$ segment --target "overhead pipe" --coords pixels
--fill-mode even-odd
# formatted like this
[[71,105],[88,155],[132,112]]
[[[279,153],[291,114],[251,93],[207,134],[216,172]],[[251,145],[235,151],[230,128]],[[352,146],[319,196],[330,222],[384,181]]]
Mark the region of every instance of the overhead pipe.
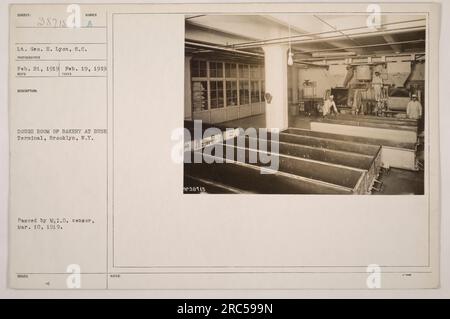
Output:
[[[347,31],[353,31],[361,29],[367,29],[367,26],[362,26],[358,27],[354,27],[350,28],[342,29],[339,31],[334,30],[332,31],[326,31],[311,33],[303,34],[292,37],[281,37],[264,40],[259,40],[247,42],[243,42],[236,44],[228,45],[228,47],[239,47],[244,46],[248,44],[250,45],[264,41],[271,41],[287,39],[291,38],[306,37],[310,37],[332,33],[342,32]],[[405,21],[395,22],[380,24],[380,27],[408,23],[424,21],[427,19],[423,18],[421,19],[407,20]]]
[[[260,54],[251,52],[242,51],[238,50],[228,49],[218,46],[204,44],[187,41],[186,40],[185,44],[202,47],[219,50],[223,50],[223,51],[250,55],[260,57],[264,57],[264,54]],[[294,61],[294,64],[302,65],[306,65],[310,66],[327,68],[330,66],[326,65],[322,65],[311,63],[299,61]],[[204,51],[204,52],[209,50],[201,50]]]
[[[412,52],[405,52],[407,53],[392,54],[388,54],[368,55],[361,55],[354,57],[350,57],[353,59],[358,59],[370,57],[377,58],[384,56],[387,57],[393,57],[410,56]],[[334,57],[326,58],[322,57],[312,58],[299,58],[295,61],[303,61],[301,62],[311,61],[311,63],[315,61],[323,61],[324,59],[329,60],[337,60],[349,58],[349,56],[332,56]],[[424,54],[424,52],[415,52],[416,56],[418,54]]]
[[[352,51],[353,52],[314,52],[312,53],[312,57],[317,58],[330,58],[338,56],[342,56],[353,57],[357,55],[357,53]],[[296,54],[298,55],[304,53],[302,52],[297,52]]]
[[[210,45],[188,41],[186,41],[185,44],[190,45],[206,48],[218,50],[246,55],[254,56],[262,58],[265,56],[262,54],[233,49],[225,48],[220,46]],[[339,48],[328,49],[312,51],[297,53],[295,54],[303,54],[324,52],[340,50],[359,48],[368,47],[385,46],[393,44],[402,44],[420,42],[424,42],[424,40],[412,40],[410,41],[401,41],[392,43],[380,44],[368,45]],[[293,60],[295,64],[305,65],[324,68],[328,68],[328,65],[311,63],[306,61],[322,60],[325,58],[314,58],[310,59]],[[340,56],[333,56],[332,59],[336,59]],[[406,55],[411,55],[409,54],[403,54]],[[399,56],[398,54],[395,56]]]
[[[326,65],[320,65],[312,63],[305,62],[299,61],[294,61],[294,64],[305,65],[313,66],[318,67],[328,68],[328,66]],[[232,50],[230,51],[234,53],[241,53],[254,55],[258,55],[258,57],[264,57],[264,55],[255,53],[242,51],[236,50]],[[206,46],[212,49],[223,50],[228,52],[229,50],[224,50],[224,48],[220,47],[216,47],[212,45],[199,44],[199,46],[203,46],[206,47]],[[203,51],[198,53],[211,52],[211,50],[210,50],[201,50]],[[184,43],[192,45],[196,45],[198,44],[193,44],[193,42],[186,42]]]
[[[226,46],[210,45],[196,42],[186,41],[185,40],[185,44],[192,45],[200,47],[213,49],[225,51],[247,55],[261,57],[265,56],[262,54],[256,53],[240,50]],[[373,32],[369,33],[371,35],[384,35],[394,33],[398,33],[398,31],[402,31],[406,32],[416,30],[424,30],[424,27],[415,27],[413,28],[402,28],[386,31]],[[335,37],[330,37],[311,40],[296,40],[290,42],[292,43],[308,43],[321,42],[329,40],[338,40],[347,37],[345,36],[333,36]],[[338,48],[328,49],[320,51],[300,52],[296,54],[303,54],[315,52],[322,52],[339,50],[377,46],[382,45],[376,44],[377,45],[355,46],[343,48]],[[287,37],[287,40],[279,40],[275,43],[269,42],[273,40],[267,40],[259,41],[260,44],[256,45],[256,41],[254,46],[257,47],[264,45],[271,44],[278,44],[289,43],[289,37]],[[415,40],[413,41],[406,41],[391,43],[389,45],[397,43],[409,43],[421,41],[425,40]],[[368,33],[364,32],[362,33],[352,34],[352,36],[367,36]],[[302,35],[302,37],[308,36],[310,35]],[[336,31],[331,31],[332,33],[336,33]],[[410,21],[416,21],[415,19]]]
[[193,46],[195,46],[212,49],[241,54],[247,55],[260,57],[264,57],[264,54],[254,53],[255,52],[250,52],[234,49],[218,46],[214,45],[210,45],[206,44],[193,42],[189,41],[185,41],[185,44]]
[[323,64],[318,64],[306,62],[295,60],[294,59],[294,64],[301,65],[311,66],[313,67],[324,68],[329,69],[329,65]]
[[381,43],[377,44],[363,45],[346,47],[342,47],[326,49],[309,51],[304,51],[296,53],[294,54],[310,54],[326,52],[341,50],[348,50],[360,48],[365,48],[383,46],[387,46],[403,44],[416,43],[421,42],[425,42],[425,40],[424,39],[420,39],[418,40],[401,41],[393,42]]
[[346,37],[351,41],[354,43],[358,44],[356,45],[361,45],[360,43],[352,38],[351,37],[351,36],[346,34],[341,30],[340,30],[334,26],[324,20],[318,16],[316,15],[312,15],[316,18],[323,23],[327,25],[337,32],[342,33],[340,34]]
[[[367,36],[380,36],[388,34],[401,33],[409,32],[414,31],[421,31],[425,30],[425,27],[410,27],[394,29],[388,31],[384,31],[366,32],[355,33],[350,36],[357,38]],[[333,40],[337,40],[348,39],[344,36],[334,36],[330,37],[326,37],[317,39],[305,40],[291,40],[291,44],[307,44],[328,41]],[[287,44],[289,40],[282,40],[272,41],[262,40],[252,45],[242,46],[233,46],[240,49],[260,47],[265,45],[282,44]],[[333,33],[337,33],[334,30]]]
[[[314,32],[310,33],[302,34],[292,37],[292,38],[305,37],[310,37],[318,35],[323,35],[329,33],[335,33],[338,31],[331,31]],[[426,19],[415,19],[413,20],[409,20],[397,22],[392,22],[388,23],[380,24],[380,27],[391,25],[406,23],[415,22],[426,21]],[[261,40],[256,40],[254,41],[244,42],[233,44],[227,45],[230,47],[234,46],[235,47],[242,45],[251,44],[253,44],[257,42],[261,42]],[[341,31],[353,31],[361,29],[367,29],[367,26],[363,26],[361,27],[356,27],[344,29],[339,30]],[[287,39],[290,37],[279,37],[277,38],[267,39],[262,41],[267,41],[278,40]]]

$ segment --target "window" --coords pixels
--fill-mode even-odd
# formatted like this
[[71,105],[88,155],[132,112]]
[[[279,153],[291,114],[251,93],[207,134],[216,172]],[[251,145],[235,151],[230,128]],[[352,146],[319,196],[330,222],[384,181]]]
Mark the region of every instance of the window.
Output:
[[191,60],[192,96],[192,104],[193,112],[204,111],[223,108],[229,106],[247,105],[251,103],[257,103],[264,100],[264,80],[263,70],[262,66],[227,62],[196,60]]
[[227,106],[233,106],[237,105],[237,82],[235,81],[226,81],[226,94]]
[[260,101],[260,96],[259,81],[252,81],[250,82],[251,86],[251,103],[261,102]]
[[223,76],[223,63],[219,62],[211,62],[209,63],[210,71],[210,77],[213,78],[222,78]]
[[223,85],[223,81],[211,81],[210,84],[210,89],[211,109],[220,108],[224,107],[224,96]]
[[192,95],[193,111],[199,111],[206,110],[208,109],[207,90],[207,81],[193,81],[192,84]]
[[247,65],[240,64],[239,67],[239,75],[240,79],[248,79],[249,77],[249,66]]
[[260,79],[260,77],[259,66],[257,65],[251,65],[250,68],[250,75],[251,79]]
[[194,77],[207,77],[207,63],[206,61],[202,61],[195,60],[191,61],[191,76]]
[[228,78],[237,78],[237,73],[236,64],[232,63],[226,63],[225,66],[225,76]]
[[250,104],[249,93],[249,82],[244,80],[239,82],[239,97],[240,105]]

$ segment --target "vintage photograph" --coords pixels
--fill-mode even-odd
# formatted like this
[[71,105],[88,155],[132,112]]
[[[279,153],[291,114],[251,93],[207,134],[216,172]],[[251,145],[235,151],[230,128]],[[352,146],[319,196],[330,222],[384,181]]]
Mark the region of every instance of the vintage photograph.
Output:
[[425,143],[425,121],[428,110],[426,95],[426,15],[374,12],[344,14],[282,13],[262,15],[186,15],[185,19],[184,194],[329,194],[424,195]]
[[[448,276],[449,259],[444,218],[447,170],[450,109],[445,104],[448,66],[445,55],[450,24],[440,21],[450,14],[438,3],[308,2],[242,2],[236,3],[155,3],[11,4],[5,14],[5,75],[5,129],[5,221],[4,288],[11,295],[43,292],[81,296],[101,290],[114,294],[146,292],[181,296],[190,295],[223,298],[246,295],[309,298],[316,296],[357,297],[442,296]],[[185,300],[168,310],[183,316],[189,313],[215,317],[224,307],[196,308]],[[230,314],[244,314],[244,303],[239,303]]]

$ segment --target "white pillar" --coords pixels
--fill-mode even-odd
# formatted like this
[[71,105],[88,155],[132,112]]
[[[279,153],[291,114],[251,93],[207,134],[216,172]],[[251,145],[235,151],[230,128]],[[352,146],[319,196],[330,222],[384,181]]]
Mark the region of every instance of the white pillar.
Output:
[[191,67],[190,69],[191,56],[186,56],[185,59],[185,70],[184,75],[185,73],[184,85],[185,89],[184,100],[184,119],[191,120],[192,118],[192,107],[191,86]]
[[287,93],[288,89],[287,84],[287,45],[271,45],[263,47],[265,55],[265,92],[270,94],[272,98],[271,102],[266,101],[266,127],[269,129],[278,129],[283,130],[288,127],[288,97]]
[[291,66],[292,72],[291,71],[292,77],[291,75],[292,87],[292,102],[294,103],[298,103],[298,93],[299,89],[298,84],[298,70],[295,66]]

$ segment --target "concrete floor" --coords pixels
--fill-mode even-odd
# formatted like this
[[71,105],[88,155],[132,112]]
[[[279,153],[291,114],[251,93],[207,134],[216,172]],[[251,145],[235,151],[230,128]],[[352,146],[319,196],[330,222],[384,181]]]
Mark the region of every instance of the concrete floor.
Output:
[[237,127],[246,129],[247,128],[251,127],[256,128],[264,128],[266,127],[265,120],[265,114],[261,114],[261,115],[252,116],[243,118],[241,119],[229,121],[221,123],[222,126],[230,127],[231,128],[237,128]]
[[381,192],[373,192],[374,195],[424,195],[424,171],[411,171],[393,168],[391,168],[388,173],[381,173],[379,180],[381,180],[383,184]]
[[[265,114],[248,117],[237,120],[230,121],[221,123],[221,125],[232,127],[237,127],[246,128],[251,127],[258,128],[262,128],[266,127],[265,120]],[[289,116],[289,126],[292,127],[306,129],[310,129],[310,124],[311,120],[317,118],[313,116],[309,117],[305,116]]]
[[[379,178],[383,185],[381,192],[373,192],[377,195],[400,195],[411,194],[420,195],[424,194],[424,171],[411,171],[393,168],[391,168],[388,173],[382,173]],[[240,127],[245,129],[250,127],[259,128],[265,128],[265,114],[264,114],[222,123],[220,124],[230,127]],[[310,116],[299,115],[297,116],[289,116],[289,126],[292,127],[306,129],[310,129],[310,124],[311,120],[315,119],[315,116]],[[422,154],[424,153],[419,150],[418,154],[419,160]]]

